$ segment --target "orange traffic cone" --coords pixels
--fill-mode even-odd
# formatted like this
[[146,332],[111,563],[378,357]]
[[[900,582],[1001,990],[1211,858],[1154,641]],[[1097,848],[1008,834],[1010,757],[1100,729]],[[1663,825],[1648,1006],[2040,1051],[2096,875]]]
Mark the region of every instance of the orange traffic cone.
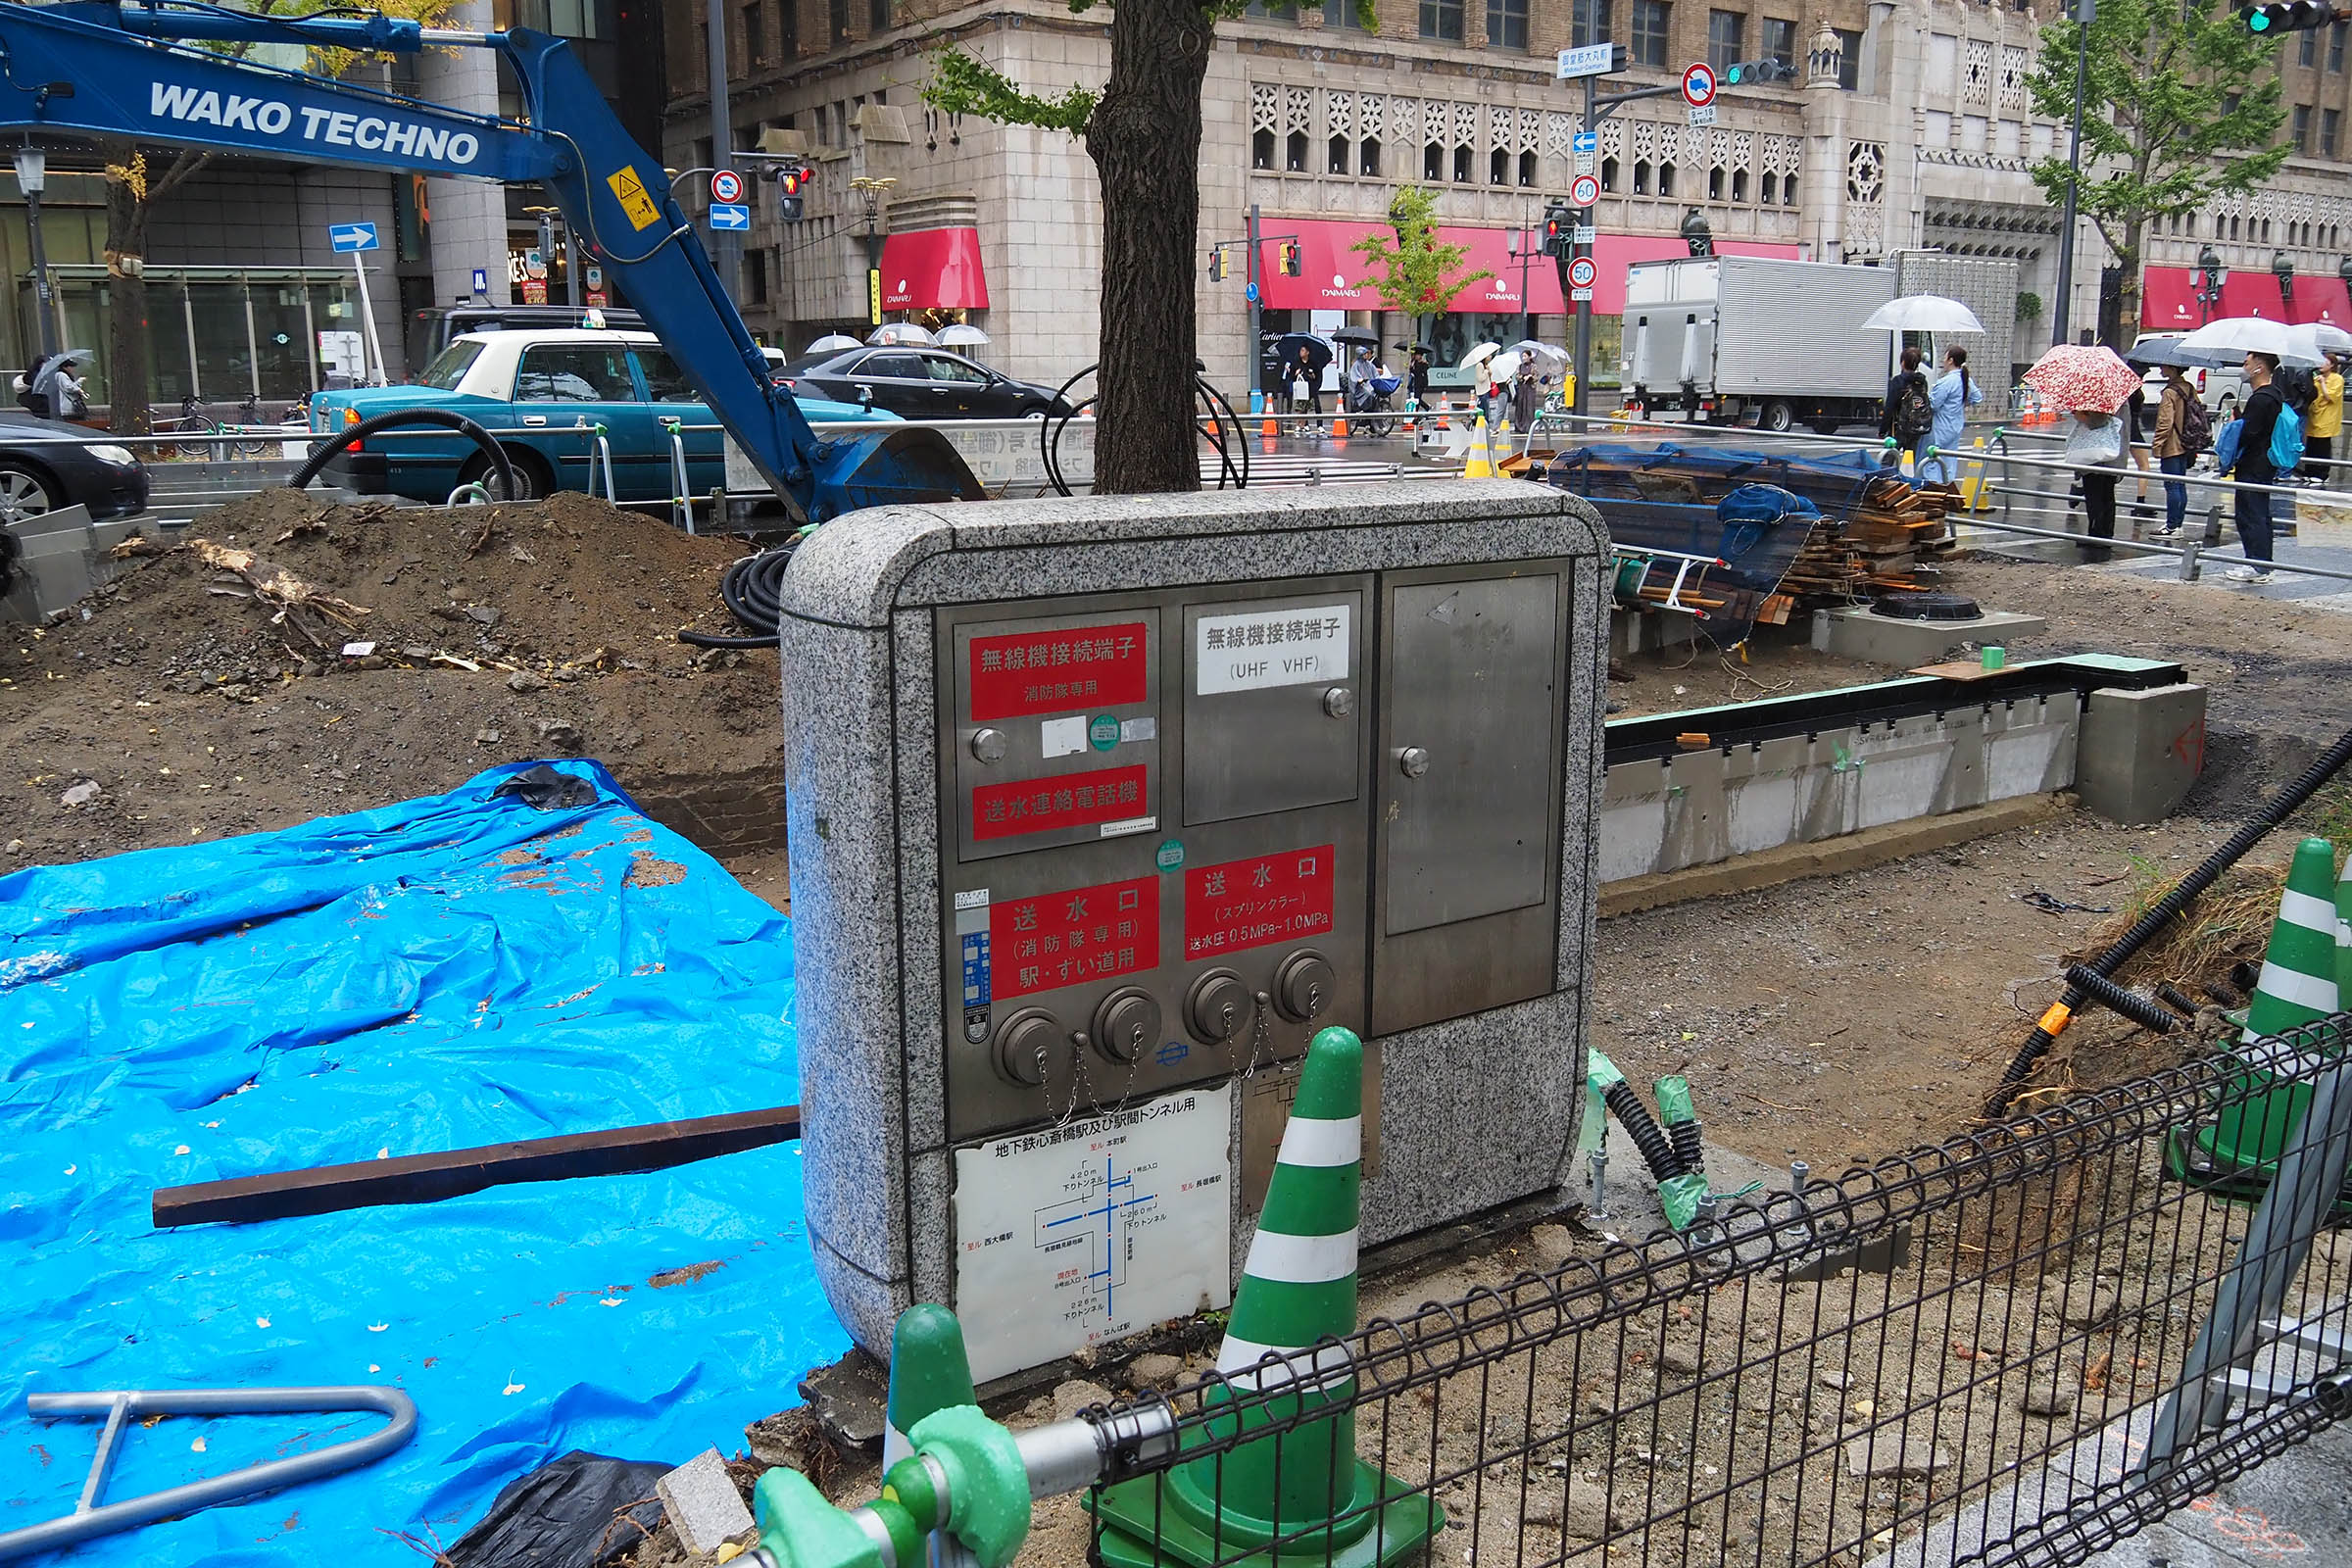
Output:
[[1278,437],[1278,426],[1276,417],[1269,412],[1263,419],[1261,425],[1260,435],[1270,441]]
[[1331,431],[1332,440],[1344,442],[1349,434],[1348,422],[1343,413],[1335,416]]

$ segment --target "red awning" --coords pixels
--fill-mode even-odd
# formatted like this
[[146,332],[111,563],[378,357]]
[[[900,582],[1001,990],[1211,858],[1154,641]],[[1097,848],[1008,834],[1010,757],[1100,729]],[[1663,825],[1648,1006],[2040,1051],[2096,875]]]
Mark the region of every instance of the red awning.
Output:
[[2205,318],[2195,295],[2195,273],[2189,269],[2149,267],[2142,271],[2142,330],[2186,331],[2201,325]]
[[[1386,225],[1336,220],[1272,219],[1264,220],[1264,228],[1297,234],[1301,252],[1301,276],[1289,278],[1278,271],[1279,241],[1265,241],[1259,267],[1265,306],[1272,309],[1375,311],[1386,308],[1376,290],[1360,285],[1371,270],[1367,257],[1349,250],[1364,234],[1389,232]],[[1438,231],[1442,242],[1465,247],[1464,270],[1492,273],[1463,291],[1449,307],[1452,314],[1531,314],[1557,316],[1567,312],[1555,260],[1539,254],[1528,261],[1525,276],[1529,304],[1521,305],[1521,260],[1509,253],[1506,229],[1444,226]],[[1592,303],[1595,315],[1623,313],[1628,265],[1688,255],[1687,245],[1677,234],[1641,236],[1602,234],[1594,247],[1598,273]],[[1723,254],[1795,259],[1795,246],[1744,241],[1718,241]]]
[[2295,279],[2293,317],[2297,322],[2325,322],[2352,330],[2352,302],[2345,281],[2339,277],[2304,275]]
[[881,260],[883,308],[895,311],[938,309],[985,309],[989,302],[976,228],[955,227],[892,234],[885,239]]

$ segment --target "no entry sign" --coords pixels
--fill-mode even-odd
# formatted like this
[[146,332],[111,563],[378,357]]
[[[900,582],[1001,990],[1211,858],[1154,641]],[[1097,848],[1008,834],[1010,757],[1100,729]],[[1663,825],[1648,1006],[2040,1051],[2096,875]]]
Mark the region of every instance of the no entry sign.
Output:
[[1717,91],[1717,78],[1711,67],[1704,63],[1694,63],[1687,68],[1681,78],[1681,92],[1687,104],[1692,108],[1703,108],[1712,103]]

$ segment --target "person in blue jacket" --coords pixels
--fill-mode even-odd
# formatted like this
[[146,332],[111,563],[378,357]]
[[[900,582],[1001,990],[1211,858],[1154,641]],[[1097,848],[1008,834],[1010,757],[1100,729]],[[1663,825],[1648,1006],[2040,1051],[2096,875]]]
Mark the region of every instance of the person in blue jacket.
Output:
[[1929,443],[1939,454],[1919,469],[1922,481],[1956,482],[1958,474],[1957,457],[1963,437],[1967,408],[1984,402],[1982,388],[1974,384],[1966,368],[1968,356],[1966,349],[1954,346],[1945,351],[1942,375],[1932,385],[1929,395],[1933,418]]

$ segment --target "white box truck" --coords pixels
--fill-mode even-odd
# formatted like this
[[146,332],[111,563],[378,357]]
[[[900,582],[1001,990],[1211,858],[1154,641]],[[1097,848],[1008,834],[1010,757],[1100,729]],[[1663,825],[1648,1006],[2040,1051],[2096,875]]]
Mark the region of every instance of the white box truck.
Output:
[[1636,263],[1629,268],[1621,361],[1622,385],[1645,411],[1679,410],[1695,421],[1756,425],[1780,432],[1804,422],[1825,435],[1851,423],[1877,424],[1895,350],[1895,333],[1861,330],[1861,321],[1895,296],[1896,276],[1891,269],[1729,256]]

